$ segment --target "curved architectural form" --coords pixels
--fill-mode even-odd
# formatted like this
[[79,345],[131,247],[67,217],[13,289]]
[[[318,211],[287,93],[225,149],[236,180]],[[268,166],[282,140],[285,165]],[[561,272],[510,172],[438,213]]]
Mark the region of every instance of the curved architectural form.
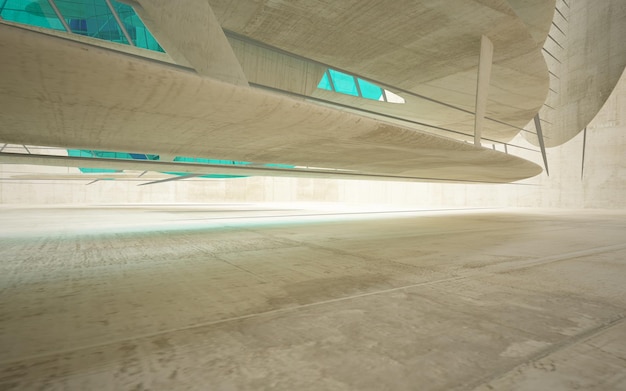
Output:
[[[249,161],[261,166],[320,167],[367,175],[425,180],[511,182],[538,174],[538,166],[507,153],[481,148],[481,140],[506,146],[520,131],[532,142],[538,141],[538,131],[523,129],[530,123],[543,124],[545,146],[557,145],[574,136],[593,116],[610,92],[626,63],[622,42],[625,8],[615,0],[604,0],[602,12],[592,12],[595,5],[585,1],[457,0],[442,2],[400,0],[395,2],[342,0],[323,5],[305,0],[287,2],[240,0],[186,0],[174,3],[160,0],[127,0],[33,1],[27,5],[9,0],[0,7],[3,75],[0,84],[1,121],[10,125],[0,130],[0,142],[61,147],[67,149],[104,150],[215,160]],[[49,28],[46,35],[7,25],[6,20]],[[589,46],[592,50],[573,50]]]
[[[10,143],[50,145],[92,150],[95,142],[101,150],[122,151],[233,160],[345,169],[361,173],[394,175],[424,179],[495,182],[508,182],[535,175],[540,171],[539,166],[516,157],[339,111],[250,88],[224,83],[166,65],[130,57],[115,52],[1,25],[1,51],[11,54],[3,59],[5,74],[1,82],[3,117],[2,139]],[[75,63],[80,63],[85,68],[73,69]]]
[[405,99],[398,95],[377,85],[352,75],[347,74],[333,69],[327,69],[318,85],[318,89],[336,92],[342,94],[376,101],[396,103],[405,103]]
[[[607,0],[589,1],[575,0],[566,2],[558,1],[550,39],[546,41],[544,52],[551,72],[550,93],[540,113],[546,146],[551,147],[563,144],[581,132],[597,114],[610,95],[626,67],[626,4],[620,0]],[[526,133],[527,140],[538,145],[537,138]]]
[[[376,1],[337,1],[325,4],[322,10],[318,3],[307,1],[280,2],[243,0],[239,1],[211,1],[212,8],[224,29],[258,42],[323,63],[389,87],[408,92],[417,96],[401,95],[407,100],[406,117],[438,126],[454,127],[457,131],[472,132],[480,38],[484,34],[494,42],[494,57],[486,116],[496,121],[487,121],[483,135],[503,141],[511,140],[531,120],[543,103],[548,92],[549,75],[541,50],[551,18],[539,18],[541,25],[530,28],[526,23],[535,14],[554,12],[554,1],[533,2],[533,7],[520,8],[526,11],[523,20],[506,0],[479,1],[463,0],[436,2],[395,1],[391,3]],[[431,105],[432,101],[445,102],[449,106]],[[382,104],[380,112],[386,112]]]

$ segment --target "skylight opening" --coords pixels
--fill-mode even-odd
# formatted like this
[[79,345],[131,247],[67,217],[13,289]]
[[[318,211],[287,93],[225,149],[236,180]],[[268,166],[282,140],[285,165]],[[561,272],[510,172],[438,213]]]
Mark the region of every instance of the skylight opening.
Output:
[[[118,152],[94,150],[87,150],[67,149],[67,155],[73,157],[101,158],[127,160],[143,160],[162,161],[160,155],[135,153]],[[230,160],[223,160],[203,158],[176,156],[172,162],[214,165],[231,165],[240,166],[255,165],[254,163],[250,162]],[[95,168],[78,168],[83,173],[109,173],[120,172],[120,170]],[[236,175],[215,174],[206,174],[198,177],[203,178],[239,178],[247,176]],[[292,165],[269,163],[265,164],[256,165],[265,168],[276,168],[291,169],[296,167]],[[167,174],[181,176],[190,174],[187,172],[162,172]]]
[[390,91],[386,90],[384,90],[385,98],[386,96],[386,101],[392,103],[398,103],[403,104],[405,103],[405,99],[398,95]]
[[352,75],[348,74],[332,69],[327,69],[318,84],[318,88],[339,93],[376,101],[382,101],[392,103],[405,103],[404,99],[398,95],[392,92],[382,88],[372,83]]
[[104,0],[0,0],[0,17],[4,20],[37,27],[56,30],[127,45],[131,45],[141,48],[161,52],[165,52],[134,11],[132,7],[112,0],[108,2]]

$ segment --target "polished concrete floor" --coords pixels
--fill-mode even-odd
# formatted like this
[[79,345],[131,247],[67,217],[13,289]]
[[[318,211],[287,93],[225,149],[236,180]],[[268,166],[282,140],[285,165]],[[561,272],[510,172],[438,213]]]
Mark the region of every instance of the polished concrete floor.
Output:
[[115,205],[79,208],[0,208],[0,390],[521,390],[626,390],[626,212],[486,209],[481,210],[366,212],[245,205],[121,207]]

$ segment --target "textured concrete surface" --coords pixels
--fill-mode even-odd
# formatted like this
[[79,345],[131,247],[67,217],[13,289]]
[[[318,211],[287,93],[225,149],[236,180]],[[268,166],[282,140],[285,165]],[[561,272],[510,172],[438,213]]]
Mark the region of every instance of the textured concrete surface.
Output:
[[[504,140],[512,139],[541,107],[548,92],[549,76],[547,66],[541,51],[554,11],[555,0],[535,1],[477,0],[420,1],[398,0],[391,3],[374,0],[345,0],[321,3],[304,0],[285,1],[253,0],[209,0],[214,13],[224,29],[283,50],[398,88],[474,112],[481,36],[486,35],[495,43],[487,116],[513,126],[487,122],[484,136]],[[429,101],[413,99],[405,114],[415,120],[422,121],[434,114],[440,117],[436,123],[446,121],[451,109],[441,106],[433,108]],[[377,111],[386,113],[392,106],[381,104]],[[473,117],[468,123],[473,126]]]
[[171,2],[155,0],[137,0],[139,1],[130,3],[163,48],[178,64],[191,67],[201,75],[213,78],[237,85],[249,86],[240,63],[233,52],[233,50],[207,1],[203,0],[187,0],[179,1],[174,8]]
[[3,70],[0,79],[0,120],[4,125],[0,130],[1,142],[70,148],[149,153],[263,163],[272,163],[353,170],[371,174],[392,174],[464,181],[509,182],[535,176],[541,172],[540,167],[521,158],[403,127],[247,87],[243,87],[200,76],[193,72],[104,49],[0,24],[0,49],[9,53],[0,60]]
[[613,211],[488,210],[422,211],[359,213],[241,205],[42,208],[1,207],[0,221],[0,389],[95,390],[253,390],[418,390],[511,389],[516,390],[625,389],[626,313],[626,213]]
[[[550,39],[546,40],[544,48],[544,56],[550,70],[550,89],[544,105],[538,114],[544,120],[542,125],[546,146],[551,147],[561,145],[581,132],[598,113],[605,103],[622,75],[626,64],[626,49],[623,37],[626,33],[626,3],[621,0],[603,0],[595,1],[583,0],[569,1],[557,0],[557,7],[550,33]],[[525,132],[525,137],[531,142],[537,145],[537,138]]]
[[[136,179],[131,181],[103,181],[84,186],[95,178],[80,173],[75,168],[0,164],[0,204],[63,204],[213,202],[330,202],[383,204],[416,208],[449,207],[502,207],[506,206],[568,208],[572,209],[589,208],[626,209],[626,160],[623,155],[626,150],[626,79],[622,78],[600,112],[588,126],[585,146],[584,171],[582,175],[583,136],[582,132],[564,145],[547,150],[550,176],[543,174],[524,182],[529,185],[474,185],[338,180],[303,178],[270,178],[254,177],[231,180],[210,181],[199,179],[169,182],[153,186],[136,186],[139,173],[128,172],[124,175]],[[542,164],[540,152],[509,147],[508,151],[529,160]],[[66,154],[65,150],[54,150],[29,146],[29,152],[36,154]],[[6,146],[4,152],[27,153],[23,146]],[[524,147],[533,147],[521,135],[513,142]]]

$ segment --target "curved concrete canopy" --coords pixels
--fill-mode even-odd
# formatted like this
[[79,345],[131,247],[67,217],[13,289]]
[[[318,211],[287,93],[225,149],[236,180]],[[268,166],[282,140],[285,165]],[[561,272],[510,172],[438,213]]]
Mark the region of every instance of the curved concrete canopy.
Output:
[[275,163],[354,170],[361,173],[493,182],[509,182],[537,175],[542,169],[535,164],[513,156],[390,124],[254,89],[221,82],[167,65],[83,44],[0,24],[0,49],[4,54],[1,60],[3,72],[0,77],[0,141],[12,143],[204,157],[262,163]]
[[555,11],[556,0],[507,0],[509,4],[518,16],[528,27],[529,31],[537,43],[542,45],[547,38],[550,31],[551,25]]
[[176,4],[176,12],[171,12],[171,2],[166,0],[140,0],[139,4],[131,3],[135,11],[158,40],[167,53],[181,65],[189,66],[202,75],[239,85],[249,85],[240,64],[206,0],[178,0]]
[[[568,19],[559,16],[558,23],[559,28],[558,37],[562,48],[556,46],[552,43],[550,50],[560,62],[551,61],[551,71],[554,75],[551,82],[551,88],[554,92],[540,113],[541,118],[545,120],[542,125],[546,146],[551,147],[561,145],[574,137],[587,126],[603,106],[619,80],[626,66],[626,2],[622,0],[605,0],[583,1],[570,1],[562,12]],[[529,135],[525,135],[529,142],[538,145],[536,137]]]
[[[482,131],[484,135],[503,141],[510,140],[528,123],[541,107],[547,94],[549,81],[548,72],[541,50],[551,18],[532,18],[545,12],[551,16],[554,11],[554,1],[510,2],[503,0],[440,0],[383,2],[375,0],[344,0],[321,3],[303,0],[285,2],[245,0],[210,0],[211,6],[223,28],[277,48],[309,58],[390,86],[420,94],[474,112],[480,39],[482,35],[488,36],[494,44],[494,57],[486,116],[515,126],[496,124]],[[419,119],[419,111],[412,113]]]
[[[128,171],[137,172],[151,171],[156,174],[161,173],[175,172],[181,174],[190,174],[197,176],[217,174],[221,175],[317,178],[359,180],[430,182],[483,182],[478,180],[449,180],[432,177],[425,177],[379,174],[365,174],[352,171],[315,168],[275,168],[251,165],[228,165],[168,162],[164,161],[93,158],[28,154],[0,153],[0,164],[18,164],[84,168],[109,169],[124,171],[119,173],[105,173],[87,174],[83,173],[59,175],[55,174],[11,176],[17,179],[95,179],[126,179]],[[180,177],[170,179],[186,179]],[[132,175],[137,178],[136,174]]]

